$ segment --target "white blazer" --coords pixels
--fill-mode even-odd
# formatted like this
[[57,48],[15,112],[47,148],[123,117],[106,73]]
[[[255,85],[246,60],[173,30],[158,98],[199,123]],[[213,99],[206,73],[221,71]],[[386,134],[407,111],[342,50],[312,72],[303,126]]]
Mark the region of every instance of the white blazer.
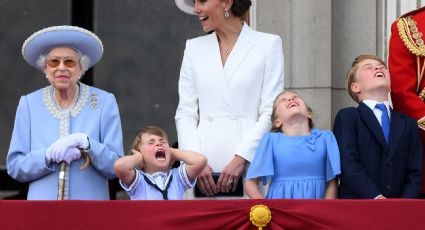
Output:
[[179,148],[199,152],[205,155],[208,159],[208,163],[215,172],[221,172],[226,165],[234,158],[235,154],[251,162],[260,139],[271,127],[270,117],[275,97],[284,89],[284,78],[282,42],[280,36],[253,31],[245,23],[238,39],[224,66],[221,61],[218,39],[215,33],[192,39],[187,40],[179,80],[179,102],[175,117],[178,136]]

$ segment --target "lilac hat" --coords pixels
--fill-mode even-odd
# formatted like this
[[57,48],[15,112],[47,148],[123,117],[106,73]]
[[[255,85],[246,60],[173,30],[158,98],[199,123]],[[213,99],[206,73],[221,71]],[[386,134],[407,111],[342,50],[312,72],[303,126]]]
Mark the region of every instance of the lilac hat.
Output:
[[178,8],[184,12],[190,14],[195,15],[194,11],[193,13],[194,7],[194,1],[192,0],[175,0],[175,2]]
[[33,67],[38,68],[37,61],[41,55],[45,54],[52,49],[58,47],[71,47],[76,49],[85,55],[89,57],[90,61],[88,68],[92,67],[95,64],[101,59],[103,52],[103,45],[101,41],[94,33],[82,28],[74,26],[62,25],[64,26],[55,26],[46,28],[36,32],[26,39],[22,47],[22,54],[25,60]]

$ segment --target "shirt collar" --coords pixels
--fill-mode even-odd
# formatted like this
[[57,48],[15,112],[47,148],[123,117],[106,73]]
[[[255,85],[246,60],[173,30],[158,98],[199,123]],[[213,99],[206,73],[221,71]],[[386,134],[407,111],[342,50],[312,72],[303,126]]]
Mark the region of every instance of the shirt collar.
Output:
[[164,188],[167,183],[169,179],[171,174],[171,170],[169,170],[165,173],[166,172],[156,172],[152,174],[151,174],[141,171],[151,182],[155,184],[162,189],[164,189]]
[[388,102],[390,101],[384,101],[380,102],[372,100],[363,100],[362,102],[366,105],[372,110],[375,109],[376,104],[381,103],[383,103],[386,107],[389,112],[391,108],[392,110],[392,107],[390,103]]

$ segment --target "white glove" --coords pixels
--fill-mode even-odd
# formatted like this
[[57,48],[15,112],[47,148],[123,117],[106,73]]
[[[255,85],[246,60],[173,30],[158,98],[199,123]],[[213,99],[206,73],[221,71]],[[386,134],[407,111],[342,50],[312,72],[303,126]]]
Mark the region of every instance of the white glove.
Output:
[[68,164],[70,164],[72,161],[77,160],[81,157],[81,150],[75,147],[72,147],[68,149],[63,156],[62,156],[60,152],[56,152],[53,154],[46,154],[46,159],[49,161],[47,162],[52,162],[61,163],[59,162],[64,161]]
[[67,141],[66,142],[70,144],[70,146],[79,148],[84,150],[88,150],[90,146],[89,140],[87,135],[83,133],[74,133],[76,134],[71,134],[63,138],[67,139]]
[[[58,163],[63,160],[64,160],[68,150],[73,147],[75,148],[79,148],[85,150],[89,150],[90,148],[90,144],[87,135],[83,133],[75,133],[59,139],[50,146],[49,147],[46,152],[46,158],[49,163],[52,160]],[[68,157],[68,159],[72,159],[70,158]],[[56,161],[59,160],[59,162]]]

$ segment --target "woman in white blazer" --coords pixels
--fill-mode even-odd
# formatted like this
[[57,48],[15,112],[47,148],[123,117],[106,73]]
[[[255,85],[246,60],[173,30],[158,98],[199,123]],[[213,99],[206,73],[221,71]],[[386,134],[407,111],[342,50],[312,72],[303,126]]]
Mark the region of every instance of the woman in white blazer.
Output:
[[[270,34],[262,33],[252,30],[241,18],[248,10],[251,4],[251,0],[176,0],[177,6],[184,12],[197,15],[205,32],[213,32],[207,35],[187,40],[179,80],[179,102],[175,117],[178,136],[179,148],[203,153],[208,159],[208,163],[203,172],[198,178],[197,185],[200,191],[209,196],[213,196],[219,193],[223,195],[231,191],[235,191],[239,180],[243,180],[243,174],[247,163],[252,160],[259,141],[263,134],[270,129],[270,117],[274,99],[284,88],[282,39],[278,36]],[[217,182],[213,181],[212,172],[221,172]],[[193,198],[193,192],[188,191],[187,198]]]

